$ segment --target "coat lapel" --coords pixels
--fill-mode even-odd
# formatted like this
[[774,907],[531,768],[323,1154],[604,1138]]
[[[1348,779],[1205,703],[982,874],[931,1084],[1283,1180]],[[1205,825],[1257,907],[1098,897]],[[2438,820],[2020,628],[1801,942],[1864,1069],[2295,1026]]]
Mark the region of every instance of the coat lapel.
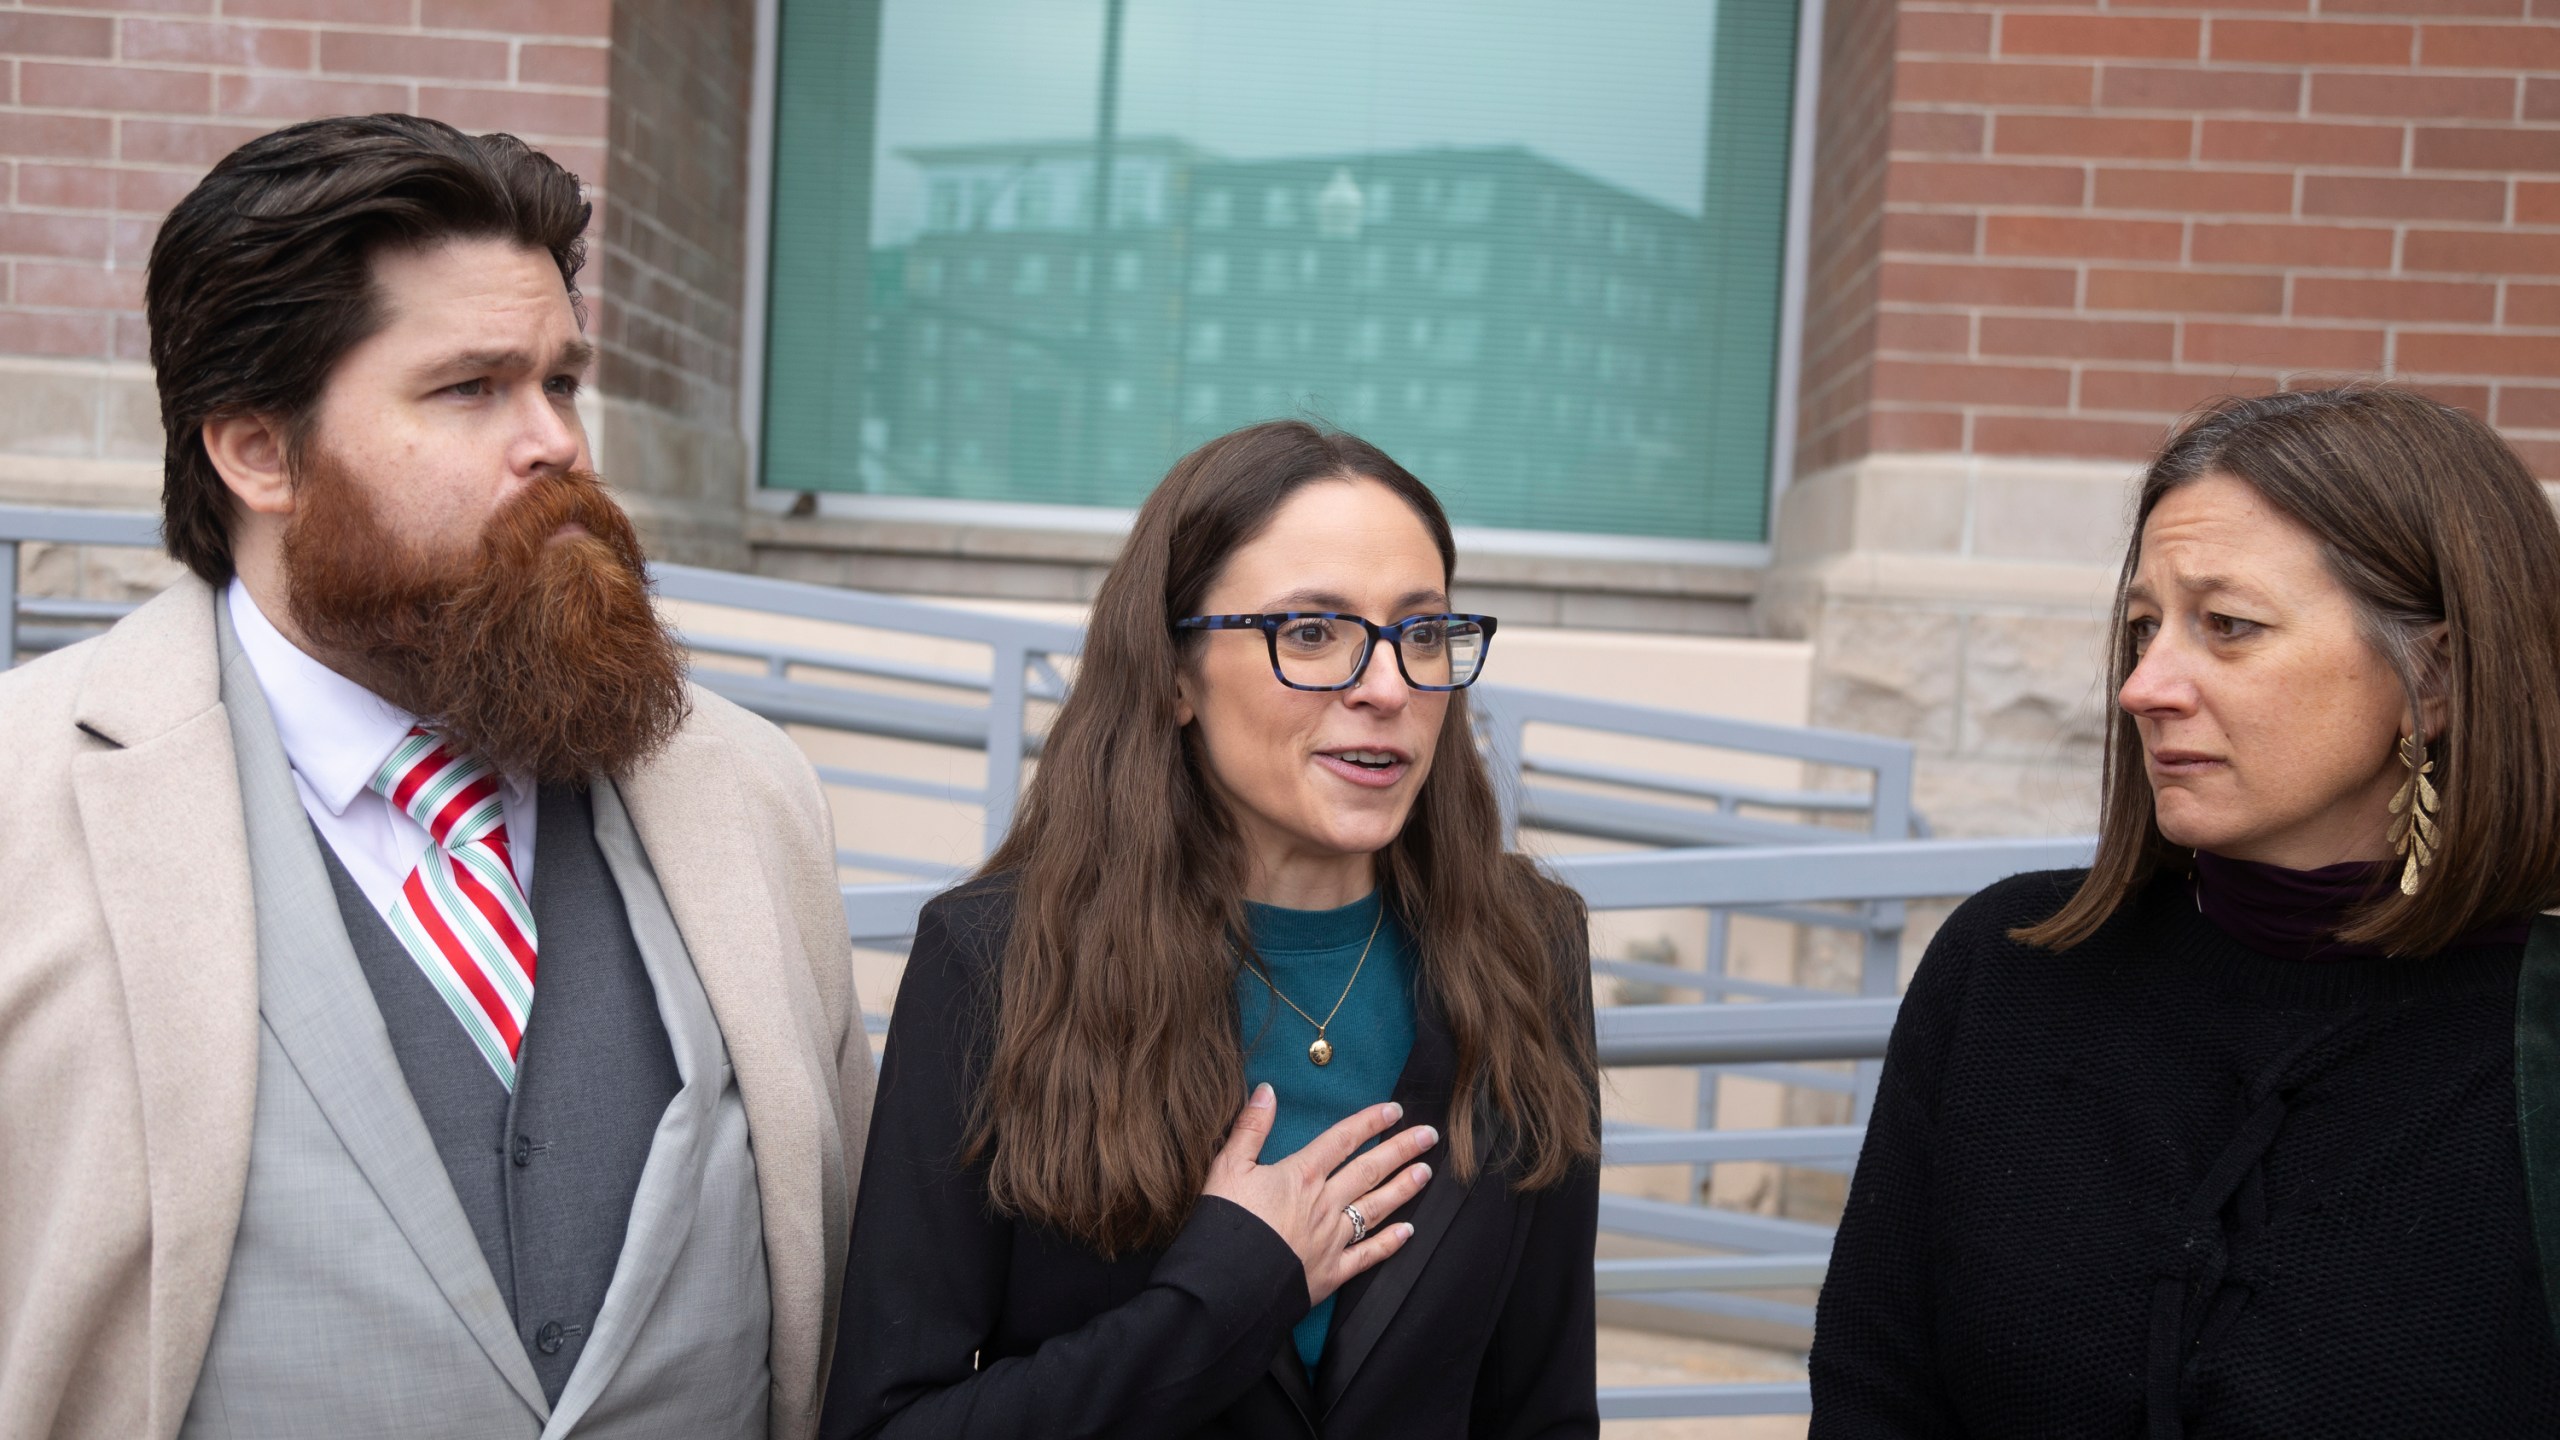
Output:
[[[1455,1052],[1443,1019],[1427,992],[1418,987],[1414,1049],[1391,1097],[1404,1108],[1407,1125],[1428,1124],[1440,1130],[1444,1138],[1421,1158],[1433,1168],[1423,1193],[1385,1221],[1404,1220],[1416,1226],[1412,1239],[1390,1259],[1347,1282],[1340,1293],[1317,1376],[1318,1416],[1329,1416],[1372,1353],[1476,1186],[1456,1178],[1448,1162],[1446,1134],[1455,1076]],[[1476,1117],[1477,1152],[1481,1160],[1495,1136],[1481,1110]],[[1480,1173],[1476,1184],[1499,1183]]]
[[74,712],[79,728],[110,746],[75,757],[71,773],[83,839],[125,996],[141,1101],[150,1220],[148,1434],[173,1436],[185,1416],[214,1324],[245,1192],[257,1066],[257,961],[251,884],[230,733],[218,694],[213,592],[190,576],[122,622],[100,641]]
[[849,1223],[848,1198],[838,1192],[843,1159],[833,1150],[832,1080],[819,1072],[817,1053],[804,1041],[809,1017],[822,1013],[813,982],[794,942],[786,941],[770,877],[785,872],[762,849],[748,822],[738,758],[730,742],[697,724],[686,727],[663,751],[617,786],[710,1003],[733,1067],[753,1140],[772,1307],[771,1365],[778,1434],[797,1422],[781,1413],[784,1397],[815,1397],[827,1324],[828,1257],[845,1239],[828,1233]]
[[378,1007],[349,941],[319,849],[251,665],[232,639],[223,616],[221,689],[237,766],[237,792],[256,903],[259,1011],[296,1073],[461,1321],[535,1416],[548,1416],[548,1404],[482,1251],[409,1089]]

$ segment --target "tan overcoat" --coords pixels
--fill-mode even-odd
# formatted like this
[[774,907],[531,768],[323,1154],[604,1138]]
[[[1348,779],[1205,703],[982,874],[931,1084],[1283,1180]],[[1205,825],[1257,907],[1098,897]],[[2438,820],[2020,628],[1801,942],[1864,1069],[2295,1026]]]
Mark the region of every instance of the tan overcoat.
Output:
[[[96,639],[0,674],[0,1440],[51,1436],[167,1440],[181,1425],[212,1330],[245,1188],[258,1046],[257,958],[242,802],[218,679],[214,591],[190,576]],[[828,1361],[873,1080],[836,879],[831,819],[810,765],[776,728],[697,687],[691,717],[664,751],[618,785],[721,1026],[752,1132],[772,1301],[771,1434],[779,1440],[812,1434]]]

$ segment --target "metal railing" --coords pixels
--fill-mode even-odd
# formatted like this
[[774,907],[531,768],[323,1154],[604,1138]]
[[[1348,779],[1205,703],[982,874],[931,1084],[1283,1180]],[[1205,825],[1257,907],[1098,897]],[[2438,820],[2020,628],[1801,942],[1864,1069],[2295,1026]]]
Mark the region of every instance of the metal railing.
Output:
[[[1826,846],[1763,846],[1575,856],[1550,860],[1557,877],[1574,886],[1595,911],[1817,902],[1897,902],[1965,895],[2014,873],[2087,864],[2091,842],[2087,838],[1871,841]],[[1605,1007],[1597,1013],[1600,1062],[1606,1067],[1760,1065],[1815,1060],[1875,1060],[1883,1056],[1899,1001],[1893,996]],[[1717,1297],[1750,1302],[1744,1291],[1803,1290],[1819,1287],[1828,1259],[1830,1231],[1804,1222],[1603,1194],[1602,1230],[1725,1253],[1597,1260],[1602,1296]],[[1604,1132],[1604,1165],[1698,1164],[1750,1160],[1846,1166],[1860,1147],[1863,1124],[1758,1129]],[[1601,1391],[1602,1413],[1607,1419],[1800,1413],[1810,1406],[1803,1382],[1612,1388]],[[859,942],[893,945],[912,933],[917,912],[940,888],[929,884],[850,887],[845,898],[848,927]],[[1800,1301],[1736,1303],[1719,1308],[1775,1324],[1810,1327],[1810,1309]]]
[[[1549,866],[1596,911],[1705,910],[1708,940],[1698,968],[1600,956],[1593,967],[1604,976],[1700,995],[1700,1002],[1605,1006],[1598,1015],[1605,1067],[1685,1066],[1699,1076],[1695,1129],[1609,1126],[1603,1135],[1606,1165],[1688,1165],[1700,1180],[1715,1163],[1759,1161],[1845,1172],[1854,1160],[1893,1013],[1907,901],[1964,895],[2017,871],[2085,864],[2088,840],[1931,841],[1911,805],[1912,748],[1903,742],[1483,685],[1471,691],[1481,742],[1498,778],[1506,826],[1653,849],[1553,857]],[[659,565],[653,578],[665,599],[968,645],[986,652],[985,670],[688,628],[682,638],[696,654],[754,667],[696,664],[695,680],[771,720],[983,754],[983,783],[954,784],[886,770],[819,764],[826,784],[983,808],[983,844],[992,847],[1010,822],[1026,761],[1039,753],[1035,711],[1063,699],[1083,635],[1073,625],[691,567]],[[1599,1292],[1810,1335],[1811,1306],[1787,1295],[1819,1287],[1831,1233],[1805,1221],[1609,1193],[1603,1196],[1602,1231],[1697,1253],[1596,1260]],[[156,546],[156,523],[145,515],[0,506],[0,666],[96,632],[130,604],[21,596],[16,585],[20,543]],[[1858,935],[1857,996],[1724,974],[1730,916],[1755,915]],[[1866,779],[1861,789],[1749,784],[1568,757],[1539,737],[1579,733],[1794,761],[1825,778]],[[868,848],[844,849],[840,864],[904,879],[843,887],[847,931],[865,949],[903,950],[920,908],[957,873],[952,864]],[[1604,1389],[1602,1413],[1613,1418],[1795,1413],[1809,1407],[1805,1384],[1798,1381]],[[1717,1079],[1727,1073],[1851,1095],[1849,1124],[1717,1130]],[[1855,1062],[1849,1075],[1808,1062]]]

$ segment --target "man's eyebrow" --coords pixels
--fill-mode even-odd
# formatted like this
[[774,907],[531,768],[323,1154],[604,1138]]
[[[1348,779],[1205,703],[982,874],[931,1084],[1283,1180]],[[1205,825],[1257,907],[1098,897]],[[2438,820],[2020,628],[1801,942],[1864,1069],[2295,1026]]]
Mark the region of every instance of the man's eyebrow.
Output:
[[[420,367],[420,374],[500,372],[522,372],[537,368],[531,352],[522,349],[469,350],[445,356]],[[582,371],[592,363],[595,353],[594,345],[583,337],[566,343],[561,347],[551,365],[555,370]]]

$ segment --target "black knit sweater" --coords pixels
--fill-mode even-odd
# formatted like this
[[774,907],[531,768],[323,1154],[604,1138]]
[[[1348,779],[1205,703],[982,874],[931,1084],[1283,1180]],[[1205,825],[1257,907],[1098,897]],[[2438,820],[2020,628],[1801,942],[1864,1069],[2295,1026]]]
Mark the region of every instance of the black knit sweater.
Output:
[[2241,947],[2198,914],[2183,877],[2161,877],[2079,947],[2057,954],[2010,941],[2008,930],[2049,917],[2078,885],[2081,872],[2054,872],[2006,880],[1959,907],[1932,944],[1902,1007],[1820,1307],[1811,1367],[1815,1436],[2195,1437],[2551,1436],[2560,1433],[2560,1368],[2534,1247],[2516,1133],[2513,1051],[2519,945],[2484,945],[2418,961],[2278,961]]

